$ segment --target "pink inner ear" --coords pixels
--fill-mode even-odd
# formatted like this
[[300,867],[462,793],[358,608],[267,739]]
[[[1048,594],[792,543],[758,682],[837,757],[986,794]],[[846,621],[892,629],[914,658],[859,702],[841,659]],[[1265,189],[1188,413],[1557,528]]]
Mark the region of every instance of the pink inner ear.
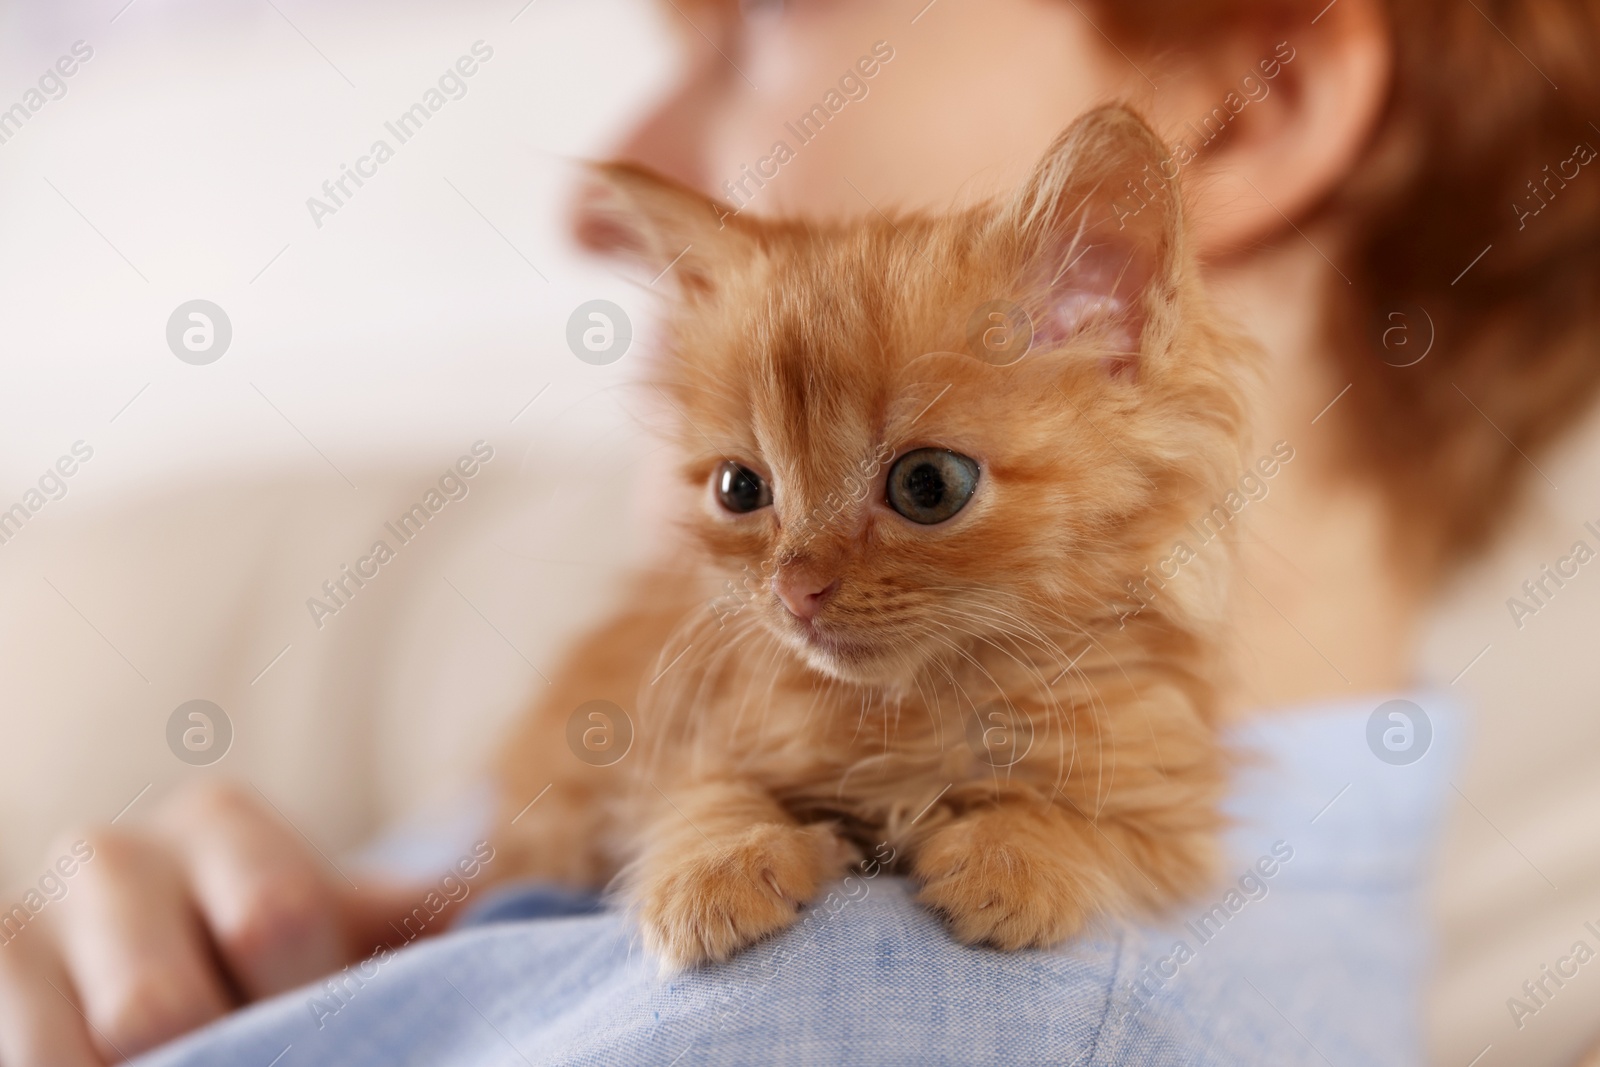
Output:
[[1095,234],[1100,240],[1091,244],[1087,233],[1077,242],[1059,244],[1051,258],[1063,264],[1055,276],[1047,279],[1042,321],[1035,324],[1035,336],[1046,344],[1059,345],[1088,330],[1094,330],[1107,340],[1110,350],[1104,360],[1109,374],[1135,376],[1146,315],[1143,297],[1154,276],[1153,256],[1142,244]]
[[572,204],[573,234],[582,247],[601,254],[626,253],[641,255],[646,253],[648,243],[636,224],[628,222],[624,216],[625,207],[616,191],[595,178],[589,178],[578,187]]

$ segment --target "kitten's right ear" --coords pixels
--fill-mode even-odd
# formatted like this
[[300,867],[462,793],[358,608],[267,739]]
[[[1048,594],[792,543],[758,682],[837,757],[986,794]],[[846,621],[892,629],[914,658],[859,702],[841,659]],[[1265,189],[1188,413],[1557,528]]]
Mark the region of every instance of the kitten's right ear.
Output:
[[1018,242],[1026,273],[1024,284],[1035,304],[1035,337],[1056,345],[1092,328],[1100,333],[1110,350],[1106,362],[1113,374],[1137,376],[1145,352],[1147,327],[1175,292],[1181,264],[1182,220],[1175,168],[1156,134],[1131,109],[1115,104],[1090,111],[1063,132],[1041,160],[1026,185],[997,220],[1008,241]]
[[575,235],[587,249],[610,254],[620,253],[638,261],[657,279],[671,270],[686,297],[714,292],[717,270],[738,259],[749,244],[744,223],[727,207],[646,168],[630,163],[591,164],[576,205]]

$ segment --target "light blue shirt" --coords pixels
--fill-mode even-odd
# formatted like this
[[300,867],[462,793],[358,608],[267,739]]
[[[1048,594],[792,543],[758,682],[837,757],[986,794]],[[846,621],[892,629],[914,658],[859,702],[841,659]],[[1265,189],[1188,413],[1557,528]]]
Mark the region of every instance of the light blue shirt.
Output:
[[1248,758],[1231,796],[1227,880],[1158,924],[1112,924],[1055,950],[1006,953],[960,946],[912,897],[912,886],[886,874],[848,877],[790,930],[717,967],[662,978],[624,914],[597,910],[596,901],[534,888],[504,892],[456,931],[345,972],[336,986],[314,986],[252,1006],[136,1061],[142,1067],[338,1065],[342,1067],[654,1064],[662,1065],[1138,1065],[1376,1067],[1422,1063],[1421,994],[1431,952],[1424,896],[1452,766],[1461,747],[1462,721],[1441,698],[1412,696],[1411,701],[1312,708],[1255,720],[1231,735]]

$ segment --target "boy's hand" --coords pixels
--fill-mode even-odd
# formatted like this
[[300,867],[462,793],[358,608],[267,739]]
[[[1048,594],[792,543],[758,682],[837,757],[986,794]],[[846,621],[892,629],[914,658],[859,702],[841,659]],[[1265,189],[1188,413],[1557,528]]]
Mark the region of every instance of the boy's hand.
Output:
[[[4,1067],[98,1067],[136,1054],[193,1029],[246,1002],[293,988],[353,961],[393,934],[388,924],[417,902],[417,891],[393,886],[356,888],[324,864],[309,844],[251,791],[210,783],[174,793],[144,826],[92,826],[60,838],[46,863],[67,855],[84,856],[83,841],[93,852],[66,882],[68,892],[33,915],[19,933],[0,925],[0,1063]],[[7,906],[22,898],[14,892],[2,898]]]

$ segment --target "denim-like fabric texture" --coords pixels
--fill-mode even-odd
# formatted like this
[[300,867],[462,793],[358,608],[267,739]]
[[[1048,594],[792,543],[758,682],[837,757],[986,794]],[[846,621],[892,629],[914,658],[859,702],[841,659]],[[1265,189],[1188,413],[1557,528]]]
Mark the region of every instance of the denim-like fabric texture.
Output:
[[797,927],[720,967],[665,978],[644,954],[625,915],[594,909],[594,900],[538,888],[502,893],[455,933],[402,950],[334,988],[313,986],[254,1006],[136,1061],[143,1067],[339,1065],[343,1067],[670,1064],[1140,1065],[1378,1067],[1422,1062],[1420,1001],[1430,945],[1423,896],[1451,766],[1460,750],[1461,719],[1438,698],[1414,697],[1431,720],[1433,738],[1424,758],[1405,766],[1383,762],[1373,752],[1367,721],[1380,700],[1262,719],[1234,732],[1235,743],[1252,755],[1232,797],[1228,879],[1157,925],[1114,924],[1059,949],[1008,954],[956,945],[896,877],[854,875],[812,908]]

